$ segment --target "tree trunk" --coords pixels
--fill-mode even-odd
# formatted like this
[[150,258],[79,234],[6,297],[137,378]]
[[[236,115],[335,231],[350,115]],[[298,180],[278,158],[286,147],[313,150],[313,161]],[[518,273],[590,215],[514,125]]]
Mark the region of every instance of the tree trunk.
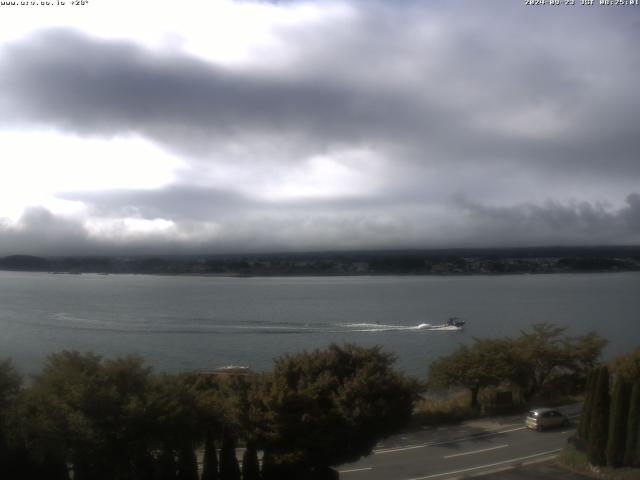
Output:
[[478,399],[480,387],[478,384],[470,389],[471,395],[471,403],[470,405],[472,409],[477,410],[479,409],[479,403]]

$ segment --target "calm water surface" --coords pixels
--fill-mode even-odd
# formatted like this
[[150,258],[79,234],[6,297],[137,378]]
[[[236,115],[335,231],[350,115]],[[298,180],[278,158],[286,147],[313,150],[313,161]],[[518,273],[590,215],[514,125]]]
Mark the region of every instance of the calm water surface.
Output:
[[[451,351],[458,343],[470,342],[473,337],[515,335],[537,322],[545,321],[567,326],[571,335],[596,330],[611,341],[606,352],[607,357],[627,351],[640,344],[640,273],[437,277],[337,277],[265,278],[173,277],[134,275],[57,275],[40,273],[0,272],[0,357],[11,356],[22,371],[37,372],[47,354],[64,349],[90,350],[108,356],[138,353],[158,370],[175,371],[194,370],[233,364],[249,366],[257,370],[269,369],[273,358],[284,353],[323,347],[332,342],[351,342],[366,346],[380,345],[397,355],[399,368],[424,378],[430,360]],[[422,323],[439,324],[455,314],[469,321],[462,333],[420,329],[416,328]]]

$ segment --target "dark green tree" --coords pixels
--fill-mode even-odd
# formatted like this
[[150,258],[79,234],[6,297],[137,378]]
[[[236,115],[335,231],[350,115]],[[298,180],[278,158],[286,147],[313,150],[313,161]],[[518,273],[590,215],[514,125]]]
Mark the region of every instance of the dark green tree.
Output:
[[216,448],[211,434],[208,432],[204,446],[203,469],[201,477],[201,480],[219,480],[218,467],[218,462]]
[[22,379],[9,359],[0,361],[0,477],[2,477],[2,473],[10,468],[10,464],[14,463],[12,459],[15,455],[12,450],[16,445],[11,445],[9,431],[9,425],[11,421],[11,417],[10,412],[16,401],[21,389]]
[[606,464],[606,452],[608,431],[609,411],[609,374],[607,366],[599,368],[597,384],[594,397],[589,429],[588,458],[593,465],[602,466]]
[[198,406],[198,395],[186,374],[162,374],[152,378],[149,389],[146,413],[146,420],[149,434],[154,438],[154,443],[163,445],[165,449],[179,453],[184,446],[200,444],[205,430],[199,423],[201,418]]
[[261,469],[261,474],[262,480],[279,480],[276,467],[275,467],[273,454],[271,454],[268,450],[264,450],[263,455]]
[[158,459],[158,472],[157,476],[159,480],[177,480],[178,469],[176,461],[175,454],[174,450],[169,447],[165,446],[162,450]]
[[220,454],[220,480],[240,480],[241,476],[240,469],[237,458],[235,441],[231,433],[227,431],[223,435],[222,444]]
[[178,469],[177,478],[179,480],[198,480],[198,471],[196,454],[192,446],[188,444],[185,444],[180,447],[178,454],[177,471]]
[[243,455],[242,468],[242,480],[260,480],[260,471],[256,447],[254,443],[250,441],[247,446]]
[[5,359],[0,362],[0,415],[5,414],[10,406],[13,404],[20,390],[22,383],[22,378],[13,365],[10,359]]
[[261,445],[274,456],[274,465],[278,468],[291,466],[300,471],[312,471],[353,460],[370,453],[379,440],[403,427],[410,419],[417,390],[415,382],[392,370],[394,356],[382,352],[379,347],[367,348],[350,345],[331,345],[328,349],[283,356],[277,359],[272,373],[264,377],[258,390],[260,394],[252,398],[263,415]]
[[585,399],[583,403],[580,420],[578,428],[578,436],[586,441],[588,441],[589,436],[589,429],[592,412],[593,400],[595,395],[595,391],[597,383],[598,374],[598,370],[592,369],[588,375],[585,392]]
[[156,460],[150,451],[147,451],[139,456],[136,460],[134,465],[133,476],[134,480],[157,480],[156,469],[157,467]]
[[478,397],[482,388],[500,384],[513,375],[513,370],[517,365],[513,357],[513,343],[508,339],[474,339],[473,346],[459,345],[453,353],[435,360],[429,367],[428,381],[429,387],[439,390],[447,389],[453,387],[466,388],[470,394],[470,406],[476,410],[479,406]]
[[611,373],[617,376],[622,376],[628,382],[632,383],[640,381],[640,347],[635,348],[637,349],[615,358],[610,364]]
[[634,383],[630,399],[629,412],[627,428],[627,435],[623,462],[625,466],[637,467],[640,466],[640,381]]
[[625,448],[626,433],[629,399],[629,391],[626,383],[623,378],[617,377],[615,382],[611,399],[611,406],[609,420],[609,426],[606,455],[607,459],[607,465],[615,467],[619,467],[623,464]]
[[513,382],[518,385],[526,398],[530,399],[542,392],[551,379],[562,377],[564,385],[570,382],[583,387],[587,372],[595,366],[607,341],[594,332],[578,337],[570,337],[565,335],[566,327],[561,327],[548,323],[541,323],[533,326],[530,331],[523,331],[521,336],[514,340],[516,353],[513,370],[517,375]]
[[147,453],[148,436],[145,421],[146,396],[150,371],[137,356],[104,361],[94,354],[63,351],[48,358],[41,373],[35,380],[24,399],[22,409],[28,413],[27,427],[31,441],[30,450],[53,453],[57,456],[62,452],[74,465],[74,477],[78,480],[84,478],[118,480],[129,480],[141,456]]
[[48,480],[69,480],[69,471],[66,462],[60,456],[53,452],[46,452],[42,458],[38,462],[38,468],[41,478],[45,478]]

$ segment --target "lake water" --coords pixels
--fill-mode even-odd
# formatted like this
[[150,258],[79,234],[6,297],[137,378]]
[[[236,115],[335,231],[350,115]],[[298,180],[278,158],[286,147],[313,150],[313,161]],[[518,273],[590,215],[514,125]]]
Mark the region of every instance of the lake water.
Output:
[[[430,361],[451,351],[459,342],[468,343],[475,337],[514,335],[536,323],[545,321],[569,327],[569,334],[581,334],[593,329],[611,341],[605,353],[608,357],[628,351],[640,344],[640,273],[480,276],[224,278],[216,277],[121,275],[77,275],[11,272],[0,272],[0,357],[10,356],[23,372],[38,372],[47,354],[64,349],[90,350],[108,356],[138,353],[159,371],[199,370],[232,364],[249,366],[256,370],[268,370],[274,357],[286,353],[325,347],[332,342],[351,342],[366,346],[379,345],[398,356],[397,366],[407,372],[424,378]],[[463,332],[417,329],[421,323],[441,324],[450,316],[460,316],[468,322]]]

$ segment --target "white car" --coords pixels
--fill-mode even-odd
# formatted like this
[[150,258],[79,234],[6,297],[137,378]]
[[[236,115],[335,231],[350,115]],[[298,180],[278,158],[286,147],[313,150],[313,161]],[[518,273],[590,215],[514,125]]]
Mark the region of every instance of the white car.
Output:
[[539,431],[548,428],[552,428],[566,425],[570,422],[567,417],[556,409],[548,408],[537,408],[539,409],[534,409],[528,412],[525,423],[528,428]]

